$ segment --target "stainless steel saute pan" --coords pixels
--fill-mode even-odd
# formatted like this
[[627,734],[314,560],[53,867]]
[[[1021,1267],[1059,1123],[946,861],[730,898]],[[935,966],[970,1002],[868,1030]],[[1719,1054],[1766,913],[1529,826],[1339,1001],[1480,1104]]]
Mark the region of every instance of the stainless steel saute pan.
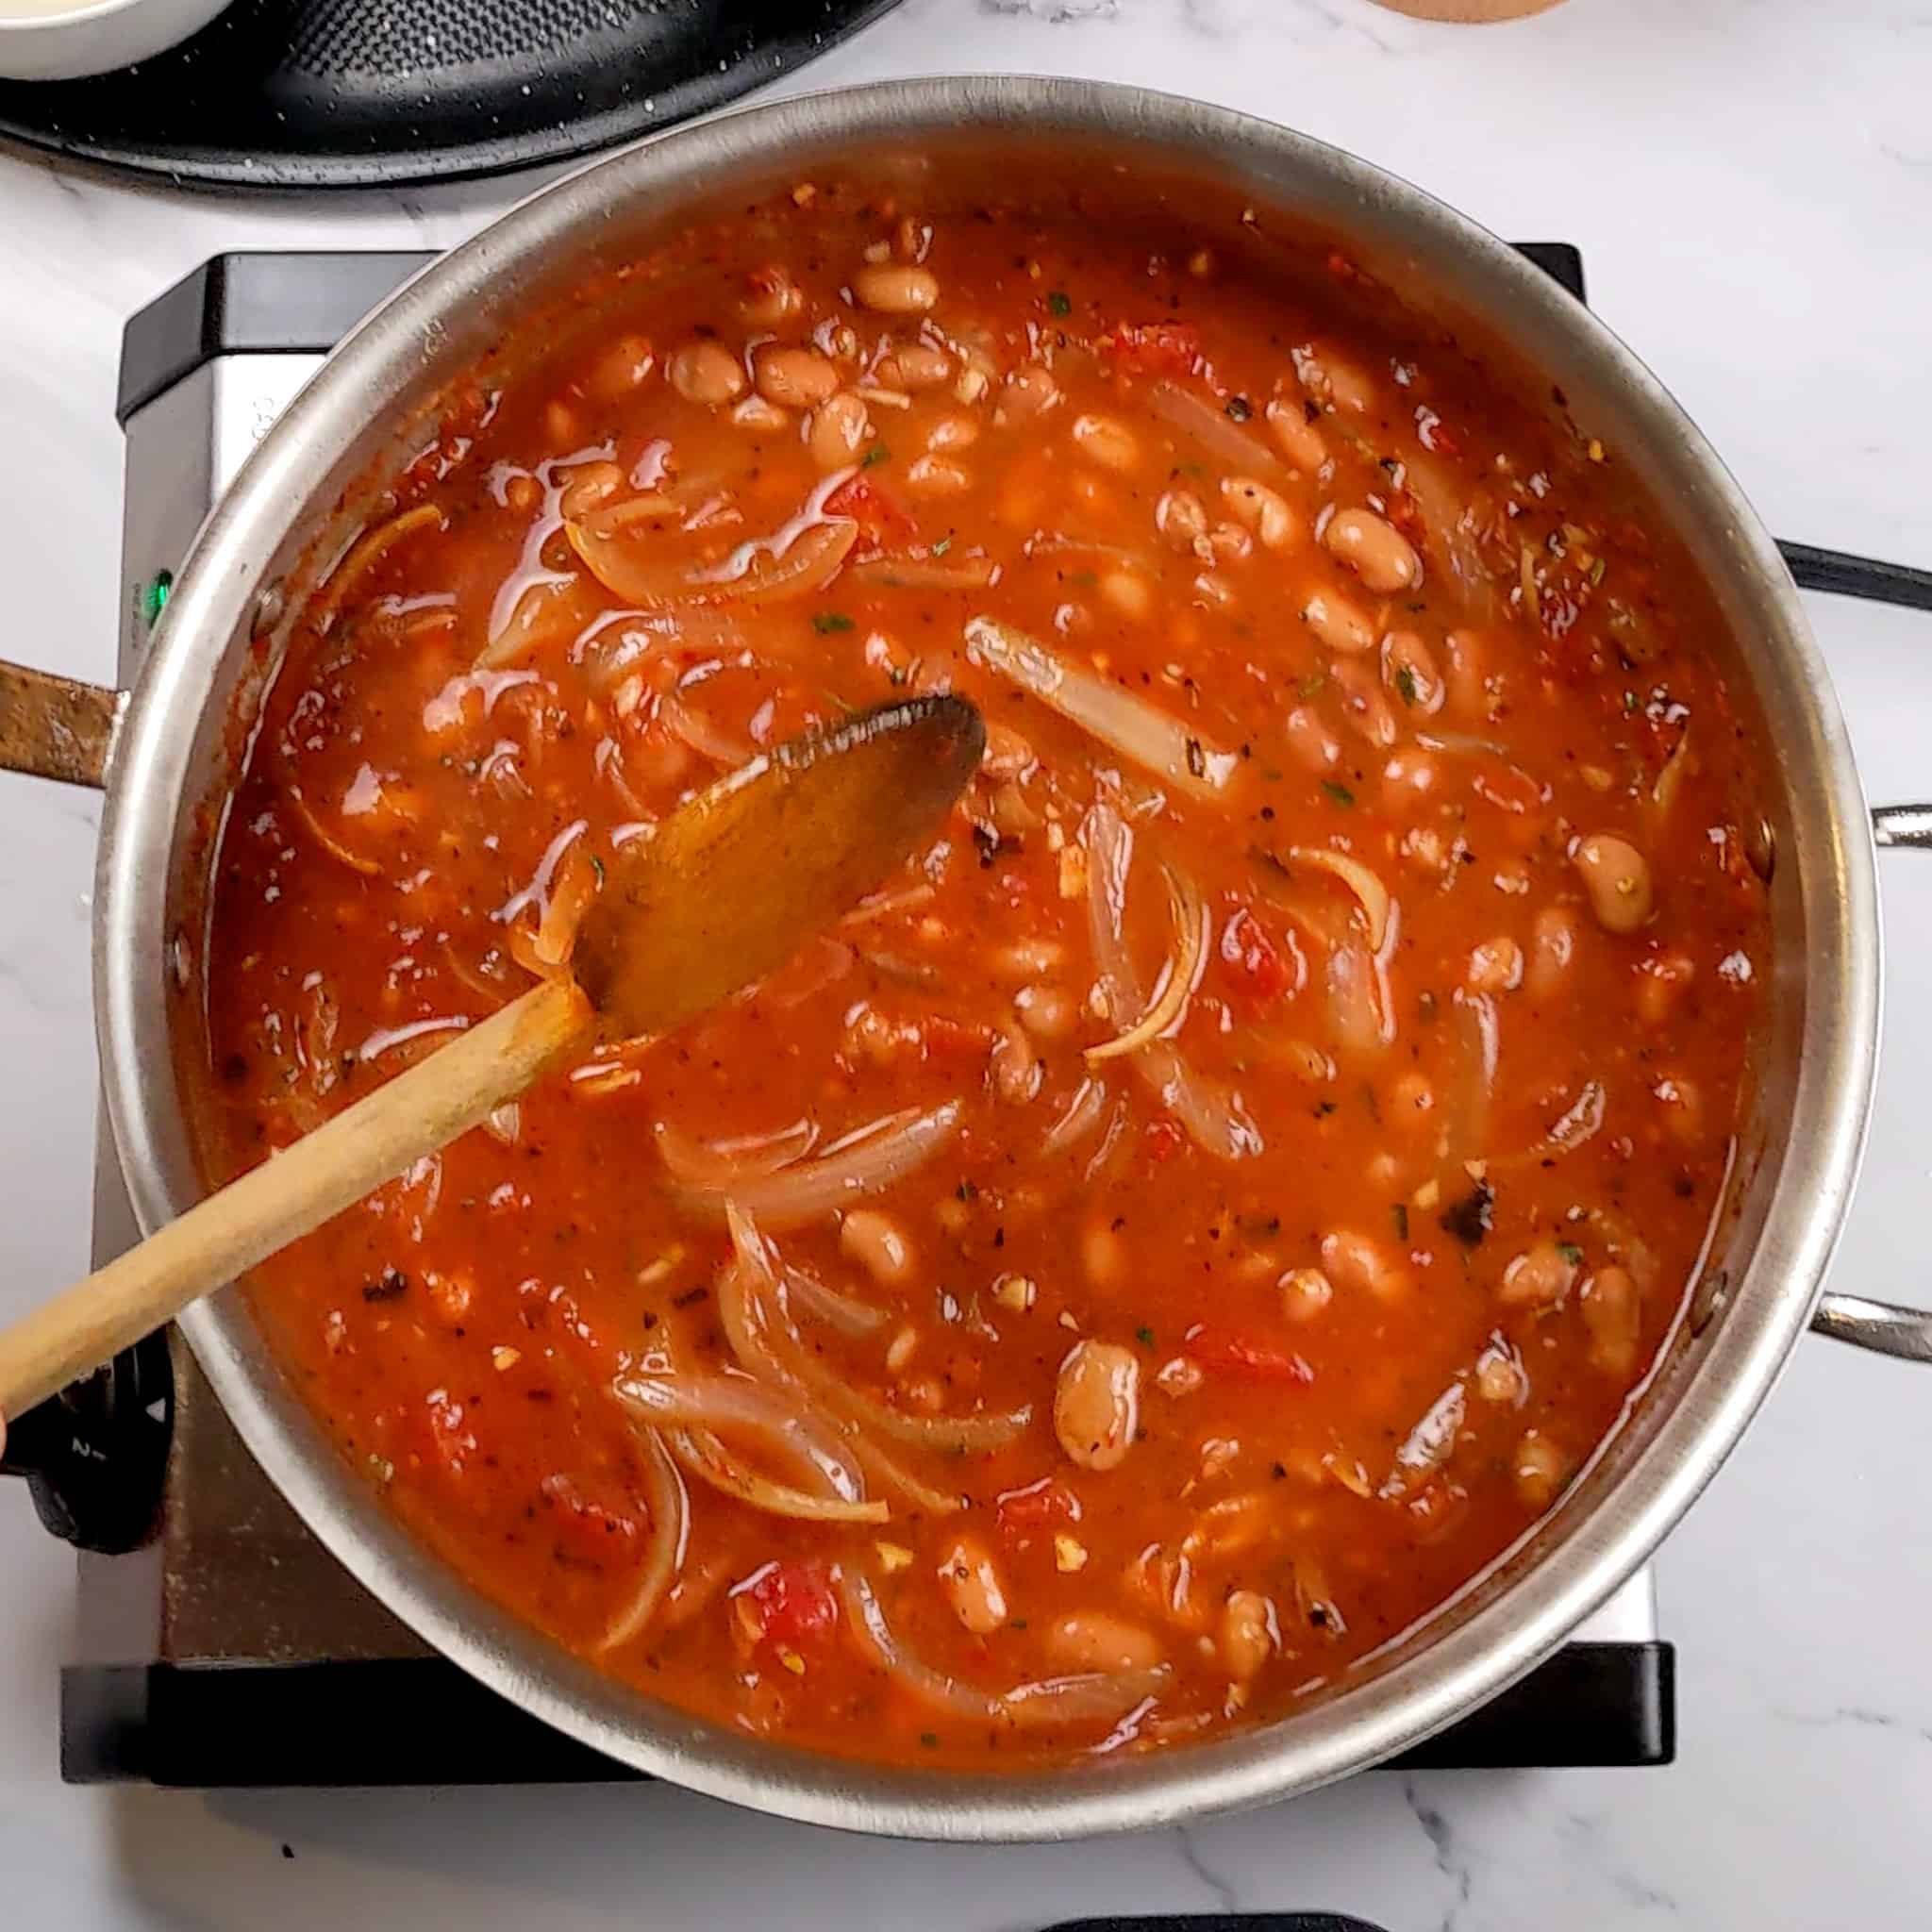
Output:
[[[855,1829],[957,1839],[1038,1838],[1142,1827],[1286,1795],[1370,1765],[1448,1724],[1532,1667],[1648,1555],[1730,1451],[1807,1323],[1885,1352],[1932,1360],[1932,1322],[1918,1313],[1820,1291],[1857,1169],[1878,1042],[1880,956],[1872,832],[1840,713],[1791,581],[1764,530],[1705,441],[1652,376],[1596,320],[1499,240],[1417,191],[1348,156],[1267,124],[1185,100],[1076,81],[969,78],[887,85],[764,106],[667,137],[551,188],[424,273],[347,340],[258,447],[199,537],[131,695],[0,671],[0,763],[107,789],[93,908],[99,1053],[113,1133],[140,1219],[151,1230],[198,1193],[169,1043],[171,979],[199,973],[199,810],[229,783],[229,759],[264,673],[255,635],[275,635],[312,558],[335,556],[360,514],[344,491],[407,456],[434,396],[533,306],[721,192],[791,179],[869,152],[903,157],[974,130],[993,169],[1066,140],[1125,172],[1191,175],[1344,235],[1359,259],[1471,320],[1564,391],[1572,415],[1603,435],[1671,519],[1712,586],[1735,643],[1736,684],[1754,697],[1778,761],[1763,814],[1775,850],[1774,1018],[1719,1233],[1665,1357],[1624,1427],[1536,1530],[1429,1624],[1287,1720],[1205,1746],[1076,1770],[996,1777],[869,1768],[823,1760],[697,1722],[598,1674],[486,1602],[398,1528],[310,1419],[233,1293],[201,1305],[182,1324],[209,1378],[256,1457],[322,1541],[369,1590],[432,1643],[514,1702],[609,1756],[702,1790],[776,1813]],[[1899,814],[1897,841],[1912,843],[1923,821]]]

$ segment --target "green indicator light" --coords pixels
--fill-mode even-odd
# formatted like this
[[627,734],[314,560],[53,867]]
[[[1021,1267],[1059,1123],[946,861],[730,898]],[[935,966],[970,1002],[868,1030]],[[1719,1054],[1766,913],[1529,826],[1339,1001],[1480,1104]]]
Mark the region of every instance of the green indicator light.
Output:
[[145,624],[150,629],[157,623],[169,600],[174,581],[172,572],[162,569],[151,579],[142,594],[142,613]]

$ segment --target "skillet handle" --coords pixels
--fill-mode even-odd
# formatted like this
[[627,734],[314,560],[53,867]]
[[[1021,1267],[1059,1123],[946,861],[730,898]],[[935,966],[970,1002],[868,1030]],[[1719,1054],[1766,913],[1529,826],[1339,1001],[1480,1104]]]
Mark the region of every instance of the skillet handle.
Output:
[[95,789],[102,788],[114,735],[126,702],[125,693],[0,660],[0,768]]
[[1821,1298],[1810,1324],[1812,1331],[1903,1360],[1932,1364],[1932,1313],[1846,1293],[1827,1291]]
[[[1900,1359],[1932,1364],[1932,1312],[1828,1291],[1821,1298],[1810,1324],[1812,1331]],[[1932,805],[1914,804],[1874,808],[1872,818],[1874,841],[1882,849],[1932,850]]]

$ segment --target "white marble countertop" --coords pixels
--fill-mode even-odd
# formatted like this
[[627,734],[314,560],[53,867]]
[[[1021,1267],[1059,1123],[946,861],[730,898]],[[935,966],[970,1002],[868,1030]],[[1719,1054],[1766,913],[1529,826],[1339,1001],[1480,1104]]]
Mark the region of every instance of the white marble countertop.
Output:
[[[1644,1925],[1672,1913],[1697,1926],[1927,1924],[1920,1848],[1932,1829],[1931,1378],[1812,1340],[1734,1458],[1659,1559],[1663,1632],[1679,1645],[1680,1762],[1666,1772],[1374,1774],[1270,1812],[1108,1845],[988,1851],[870,1843],[758,1819],[662,1789],[203,1795],[61,1788],[56,1773],[56,1674],[71,1616],[72,1557],[39,1531],[23,1492],[0,1491],[0,1924],[87,1929],[469,1925],[568,1932],[787,1924],[1017,1932],[1090,1912],[1323,1907],[1357,1912],[1396,1932]],[[1581,0],[1518,26],[1449,29],[1403,21],[1358,0],[911,0],[799,79],[816,87],[922,71],[1001,69],[1082,74],[1168,87],[1295,124],[1420,182],[1506,235],[1581,243],[1597,308],[1677,391],[1781,536],[1932,563],[1926,341],[1932,304],[1932,19],[1919,0]],[[434,245],[451,242],[538,181],[291,202],[134,190],[29,158],[0,158],[0,579],[8,591],[0,649],[27,661],[102,679],[112,670],[121,448],[111,408],[119,332],[128,312],[220,248]],[[80,1271],[86,1258],[93,1095],[86,953],[92,800],[0,777],[0,1308]],[[1871,1156],[1835,1281],[1884,1296],[1928,1292],[1915,1207],[1924,1196],[1932,1031],[1909,1024],[1932,991],[1932,865],[1900,854],[1883,871],[1891,1018]],[[1816,599],[1813,612],[1874,799],[1931,793],[1932,620]]]

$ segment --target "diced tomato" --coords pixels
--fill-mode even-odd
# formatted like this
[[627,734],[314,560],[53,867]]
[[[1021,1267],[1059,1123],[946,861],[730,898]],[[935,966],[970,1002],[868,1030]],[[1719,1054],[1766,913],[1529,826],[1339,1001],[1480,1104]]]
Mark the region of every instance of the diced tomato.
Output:
[[1291,958],[1245,906],[1237,908],[1223,927],[1219,955],[1228,970],[1227,976],[1240,992],[1260,1001],[1274,1001],[1291,990],[1297,978]]
[[1142,325],[1121,322],[1112,332],[1114,356],[1121,369],[1141,374],[1169,375],[1191,373],[1203,351],[1198,328],[1188,323],[1161,321]]
[[1077,1496],[1057,1478],[1047,1476],[1025,1488],[1002,1493],[997,1502],[998,1520],[1003,1530],[1015,1535],[1031,1534],[1080,1520],[1081,1508]]
[[543,1478],[538,1488],[547,1507],[545,1520],[558,1543],[588,1559],[621,1558],[635,1549],[641,1526],[637,1517],[615,1503],[599,1501],[591,1496],[568,1474],[557,1473]]
[[1150,1158],[1157,1165],[1165,1163],[1180,1151],[1185,1140],[1184,1132],[1175,1121],[1163,1117],[1149,1124],[1143,1135]]
[[796,1651],[826,1640],[837,1628],[841,1607],[825,1565],[812,1562],[775,1562],[760,1573],[754,1583],[735,1597],[741,1617],[752,1626],[754,1638]]
[[1301,1356],[1243,1335],[1206,1328],[1183,1341],[1184,1352],[1208,1372],[1254,1382],[1308,1385],[1315,1379],[1311,1368]]
[[917,525],[912,516],[899,507],[879,484],[862,474],[852,476],[826,497],[824,507],[828,515],[852,518],[874,545],[880,545],[916,534]]

